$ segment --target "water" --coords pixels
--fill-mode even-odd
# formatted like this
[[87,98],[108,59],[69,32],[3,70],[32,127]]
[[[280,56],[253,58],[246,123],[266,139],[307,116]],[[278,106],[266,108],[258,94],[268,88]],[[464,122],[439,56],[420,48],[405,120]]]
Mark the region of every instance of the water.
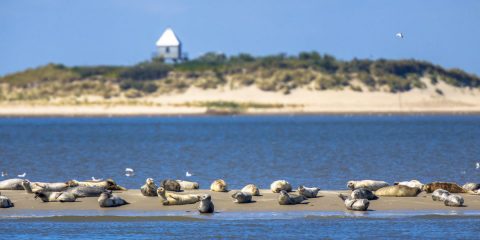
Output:
[[[0,118],[0,171],[8,172],[10,177],[25,172],[31,181],[64,181],[69,179],[112,178],[128,188],[138,188],[147,176],[160,180],[166,178],[185,178],[186,170],[194,174],[189,180],[198,181],[204,189],[216,178],[224,178],[232,188],[239,188],[248,183],[255,183],[265,189],[275,179],[287,179],[295,186],[301,184],[319,186],[324,189],[344,189],[346,181],[354,179],[377,179],[389,182],[416,179],[425,182],[440,180],[463,183],[467,181],[480,182],[480,170],[474,167],[480,160],[480,116],[236,116],[232,117],[173,117],[91,118]],[[299,235],[316,238],[376,237],[380,238],[429,237],[476,238],[480,229],[480,214],[466,215],[461,213],[455,216],[406,214],[354,216],[288,216],[284,218],[274,214],[252,215],[253,221],[235,215],[225,218],[220,215],[209,218],[155,218],[141,217],[136,219],[120,217],[104,221],[93,216],[83,219],[22,217],[13,219],[0,219],[2,237],[31,238],[49,238],[53,231],[58,238],[86,238],[93,234],[97,237],[106,238],[198,237],[215,238],[286,238]],[[128,167],[135,169],[135,177],[126,177],[124,171]]]

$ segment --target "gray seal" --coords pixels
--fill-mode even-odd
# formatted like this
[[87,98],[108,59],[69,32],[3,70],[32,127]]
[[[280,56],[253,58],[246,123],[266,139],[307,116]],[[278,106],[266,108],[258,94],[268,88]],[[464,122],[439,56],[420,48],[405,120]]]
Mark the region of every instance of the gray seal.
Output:
[[300,185],[297,190],[298,190],[299,194],[305,196],[307,198],[316,198],[318,193],[320,190],[320,188],[316,187],[311,188],[307,187],[305,187],[302,185]]
[[0,208],[9,208],[14,207],[14,205],[8,197],[1,195],[1,192],[0,194]]
[[203,214],[208,213],[213,213],[214,211],[214,205],[209,194],[205,194],[200,197],[200,203],[198,207],[198,211]]
[[158,196],[157,191],[158,187],[157,186],[152,178],[147,178],[146,181],[145,185],[142,186],[141,189],[140,189],[143,196],[150,196],[155,197],[153,196]]
[[308,200],[307,199],[305,196],[301,195],[290,194],[286,191],[285,190],[281,190],[278,199],[278,203],[281,205],[293,205],[302,203],[304,200]]
[[354,199],[362,199],[373,200],[377,200],[378,198],[373,192],[365,188],[359,188],[354,190],[353,190],[351,194],[351,198]]
[[38,191],[34,193],[35,195],[35,199],[38,198],[39,198],[44,202],[75,202],[76,200],[76,198],[74,194],[66,192],[54,192],[42,191]]
[[232,199],[233,197],[235,203],[248,203],[252,202],[252,194],[244,192],[238,191],[240,192],[236,192],[232,195]]
[[113,192],[110,191],[106,191],[102,193],[98,199],[99,206],[103,208],[112,207],[116,207],[124,205],[129,204],[128,202],[121,198],[111,193]]
[[346,208],[348,209],[346,210],[361,211],[367,211],[369,206],[369,200],[365,199],[354,199],[350,197],[348,197],[342,194],[339,194],[339,198],[343,200]]
[[445,200],[444,202],[445,206],[458,207],[459,207],[463,206],[464,202],[464,200],[462,196],[455,194],[450,194]]
[[170,191],[179,192],[181,191],[181,185],[177,181],[170,179],[166,179],[162,181],[161,180],[160,187],[163,187],[166,191]]
[[465,184],[461,187],[469,191],[475,191],[479,189],[480,189],[480,184],[476,183],[467,183]]

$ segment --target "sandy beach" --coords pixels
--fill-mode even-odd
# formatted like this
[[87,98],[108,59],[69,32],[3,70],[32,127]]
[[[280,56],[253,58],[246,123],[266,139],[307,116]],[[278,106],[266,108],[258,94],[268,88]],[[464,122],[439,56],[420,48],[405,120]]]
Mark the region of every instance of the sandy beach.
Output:
[[[34,199],[33,194],[28,194],[23,191],[11,191],[3,190],[2,195],[7,196],[14,202],[15,206],[14,208],[0,210],[10,212],[30,210],[32,211],[43,210],[55,210],[59,211],[70,210],[135,211],[191,211],[196,212],[197,204],[173,206],[163,206],[157,197],[148,197],[142,196],[139,190],[131,190],[115,193],[132,204],[114,208],[100,208],[96,197],[86,198],[78,198],[77,202],[69,203],[62,203],[56,202],[44,203],[39,199]],[[268,190],[261,190],[261,196],[253,197],[254,203],[238,204],[233,202],[231,196],[235,190],[226,193],[212,192],[208,190],[191,190],[179,194],[199,194],[206,193],[211,194],[215,207],[215,211],[220,212],[272,212],[295,211],[347,211],[343,203],[337,196],[338,193],[350,193],[346,190],[338,191],[320,191],[317,198],[308,199],[305,204],[291,205],[279,205],[277,201],[278,194],[272,193]],[[370,201],[370,205],[369,210],[382,211],[404,211],[467,210],[476,210],[480,211],[480,196],[475,195],[461,194],[465,200],[465,207],[458,208],[445,206],[442,202],[434,202],[431,198],[431,194],[422,193],[416,197],[382,197],[378,200]]]
[[[239,114],[363,114],[380,114],[384,113],[403,114],[429,113],[433,114],[458,113],[480,113],[480,90],[464,88],[458,88],[442,83],[433,86],[425,79],[426,89],[416,89],[403,93],[394,93],[378,91],[371,92],[366,89],[362,92],[358,92],[350,90],[332,90],[318,91],[304,88],[294,90],[289,94],[263,91],[253,86],[231,89],[227,87],[216,89],[205,90],[192,87],[182,93],[172,93],[134,99],[126,99],[122,98],[105,100],[97,96],[83,96],[75,100],[78,104],[72,104],[61,99],[52,100],[48,102],[37,103],[23,102],[0,102],[0,115],[7,116],[113,116],[156,115],[198,115],[207,114],[209,109],[201,104],[213,102],[251,103],[278,106],[282,107],[251,107],[242,110]],[[437,89],[442,90],[442,96],[437,93]]]

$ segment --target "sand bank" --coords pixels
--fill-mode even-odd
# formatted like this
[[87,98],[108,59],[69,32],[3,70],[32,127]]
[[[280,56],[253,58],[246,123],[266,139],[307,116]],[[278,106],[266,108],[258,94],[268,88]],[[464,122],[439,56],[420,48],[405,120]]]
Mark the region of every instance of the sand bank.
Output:
[[[146,197],[142,196],[139,190],[131,190],[114,193],[131,203],[131,204],[115,208],[100,208],[96,198],[78,198],[77,202],[69,203],[60,203],[56,202],[44,203],[39,199],[34,199],[34,195],[25,193],[24,191],[12,191],[2,190],[2,194],[10,198],[14,203],[16,207],[9,209],[0,209],[0,214],[7,211],[11,214],[17,211],[32,210],[30,211],[43,210],[63,211],[74,210],[84,210],[121,211],[174,211],[179,212],[191,211],[196,212],[197,204],[174,206],[163,206],[157,197]],[[183,192],[186,194],[190,193],[197,194],[207,193],[211,195],[215,206],[215,210],[219,212],[272,212],[295,211],[346,211],[343,203],[337,196],[338,193],[349,193],[349,191],[320,191],[317,198],[308,199],[307,204],[291,205],[279,205],[277,201],[278,194],[272,193],[268,190],[261,190],[262,196],[254,197],[254,203],[238,204],[233,202],[230,196],[235,190],[225,193],[212,192],[208,190],[193,190]],[[480,196],[474,195],[462,194],[465,200],[465,207],[458,208],[445,206],[442,202],[434,202],[431,198],[431,194],[422,193],[416,197],[382,197],[378,200],[371,201],[369,210],[382,211],[414,211],[459,210],[466,211],[471,210],[480,211]]]

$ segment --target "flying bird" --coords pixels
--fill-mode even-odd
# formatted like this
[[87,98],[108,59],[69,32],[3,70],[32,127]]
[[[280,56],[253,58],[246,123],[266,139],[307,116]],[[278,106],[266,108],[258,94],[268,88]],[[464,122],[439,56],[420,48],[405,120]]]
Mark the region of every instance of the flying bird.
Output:
[[400,32],[398,32],[398,34],[397,32],[395,36],[398,38],[404,39],[402,38],[404,38],[404,34]]
[[130,177],[135,175],[134,170],[131,168],[126,168],[125,171],[125,176]]
[[26,173],[24,172],[23,174],[19,174],[18,177],[22,178],[26,177]]
[[186,177],[190,177],[194,175],[192,174],[187,171],[186,173]]

